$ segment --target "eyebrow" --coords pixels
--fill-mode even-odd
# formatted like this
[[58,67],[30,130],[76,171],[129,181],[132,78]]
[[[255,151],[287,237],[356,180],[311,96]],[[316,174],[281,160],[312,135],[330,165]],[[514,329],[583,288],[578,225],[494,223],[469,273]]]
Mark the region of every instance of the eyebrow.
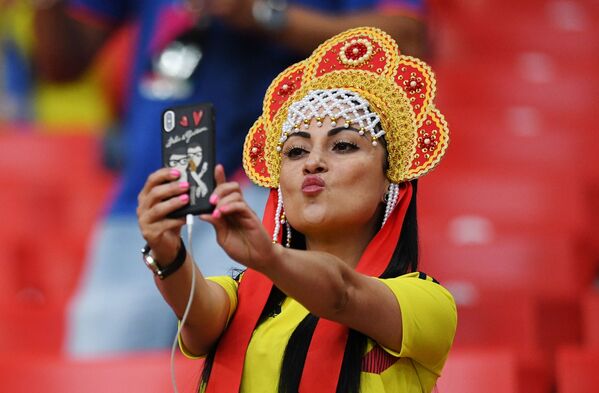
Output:
[[352,131],[359,132],[359,130],[353,127],[348,127],[340,126],[342,127],[337,127],[332,129],[327,132],[327,136],[333,136],[343,131]]
[[[327,136],[333,136],[343,131],[352,131],[359,132],[359,130],[353,127],[348,127],[340,126],[342,127],[338,127],[331,129],[327,132]],[[288,136],[288,139],[295,136],[304,138],[309,139],[311,138],[311,134],[309,132],[301,131],[297,131],[292,133]]]

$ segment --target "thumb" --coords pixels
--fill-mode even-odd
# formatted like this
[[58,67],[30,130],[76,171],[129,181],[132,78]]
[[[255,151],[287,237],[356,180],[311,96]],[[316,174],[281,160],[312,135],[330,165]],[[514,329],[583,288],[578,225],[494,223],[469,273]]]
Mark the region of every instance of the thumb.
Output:
[[217,186],[221,184],[226,182],[226,178],[224,170],[224,167],[220,164],[219,164],[215,166],[214,174],[216,183]]
[[224,220],[225,220],[218,208],[215,208],[215,209],[212,214],[203,214],[199,215],[199,218],[204,221],[210,223],[214,228],[217,233],[217,234],[225,228],[226,224]]

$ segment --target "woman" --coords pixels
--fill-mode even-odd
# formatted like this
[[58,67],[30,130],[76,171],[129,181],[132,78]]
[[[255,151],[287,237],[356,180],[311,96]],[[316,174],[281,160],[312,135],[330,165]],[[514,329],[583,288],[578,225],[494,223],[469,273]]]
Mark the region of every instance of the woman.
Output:
[[456,309],[451,295],[432,278],[416,271],[418,260],[416,213],[416,179],[431,170],[443,156],[449,140],[446,122],[433,105],[435,82],[429,67],[417,59],[400,55],[395,42],[386,34],[374,28],[356,28],[337,35],[321,45],[309,58],[288,68],[273,81],[266,94],[263,114],[248,133],[244,149],[244,168],[253,182],[272,189],[262,224],[245,203],[238,184],[226,181],[222,167],[215,168],[216,188],[211,197],[215,212],[200,217],[214,226],[219,244],[232,258],[249,268],[237,279],[222,277],[205,280],[184,249],[179,234],[184,221],[165,218],[168,213],[188,203],[187,182],[178,182],[180,172],[165,168],[151,175],[139,196],[139,224],[154,258],[163,267],[182,265],[166,278],[156,280],[159,290],[180,318],[184,311],[193,268],[200,278],[195,288],[192,309],[181,335],[181,347],[187,354],[206,357],[202,387],[207,392],[431,392],[440,374],[452,342],[456,326]]

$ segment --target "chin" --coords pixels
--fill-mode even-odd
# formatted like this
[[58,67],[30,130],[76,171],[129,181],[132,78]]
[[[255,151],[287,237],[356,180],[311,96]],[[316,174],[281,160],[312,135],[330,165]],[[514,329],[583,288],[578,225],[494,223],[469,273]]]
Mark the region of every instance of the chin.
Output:
[[322,230],[322,228],[326,223],[326,217],[322,216],[302,216],[298,221],[296,219],[297,225],[291,225],[299,231],[303,233],[314,232],[314,230]]

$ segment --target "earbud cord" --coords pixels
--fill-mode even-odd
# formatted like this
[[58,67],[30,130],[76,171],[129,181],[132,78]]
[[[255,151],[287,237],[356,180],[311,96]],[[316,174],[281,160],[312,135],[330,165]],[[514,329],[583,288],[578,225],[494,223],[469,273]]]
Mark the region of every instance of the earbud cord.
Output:
[[195,261],[193,255],[192,237],[193,221],[193,215],[187,213],[186,217],[187,233],[187,242],[190,256],[193,264],[192,269],[191,287],[186,307],[183,315],[178,327],[177,332],[172,345],[171,352],[170,366],[171,372],[171,380],[174,392],[177,393],[179,392],[177,387],[175,371],[175,355],[177,348],[181,331],[185,323],[191,308],[195,286],[196,274]]

